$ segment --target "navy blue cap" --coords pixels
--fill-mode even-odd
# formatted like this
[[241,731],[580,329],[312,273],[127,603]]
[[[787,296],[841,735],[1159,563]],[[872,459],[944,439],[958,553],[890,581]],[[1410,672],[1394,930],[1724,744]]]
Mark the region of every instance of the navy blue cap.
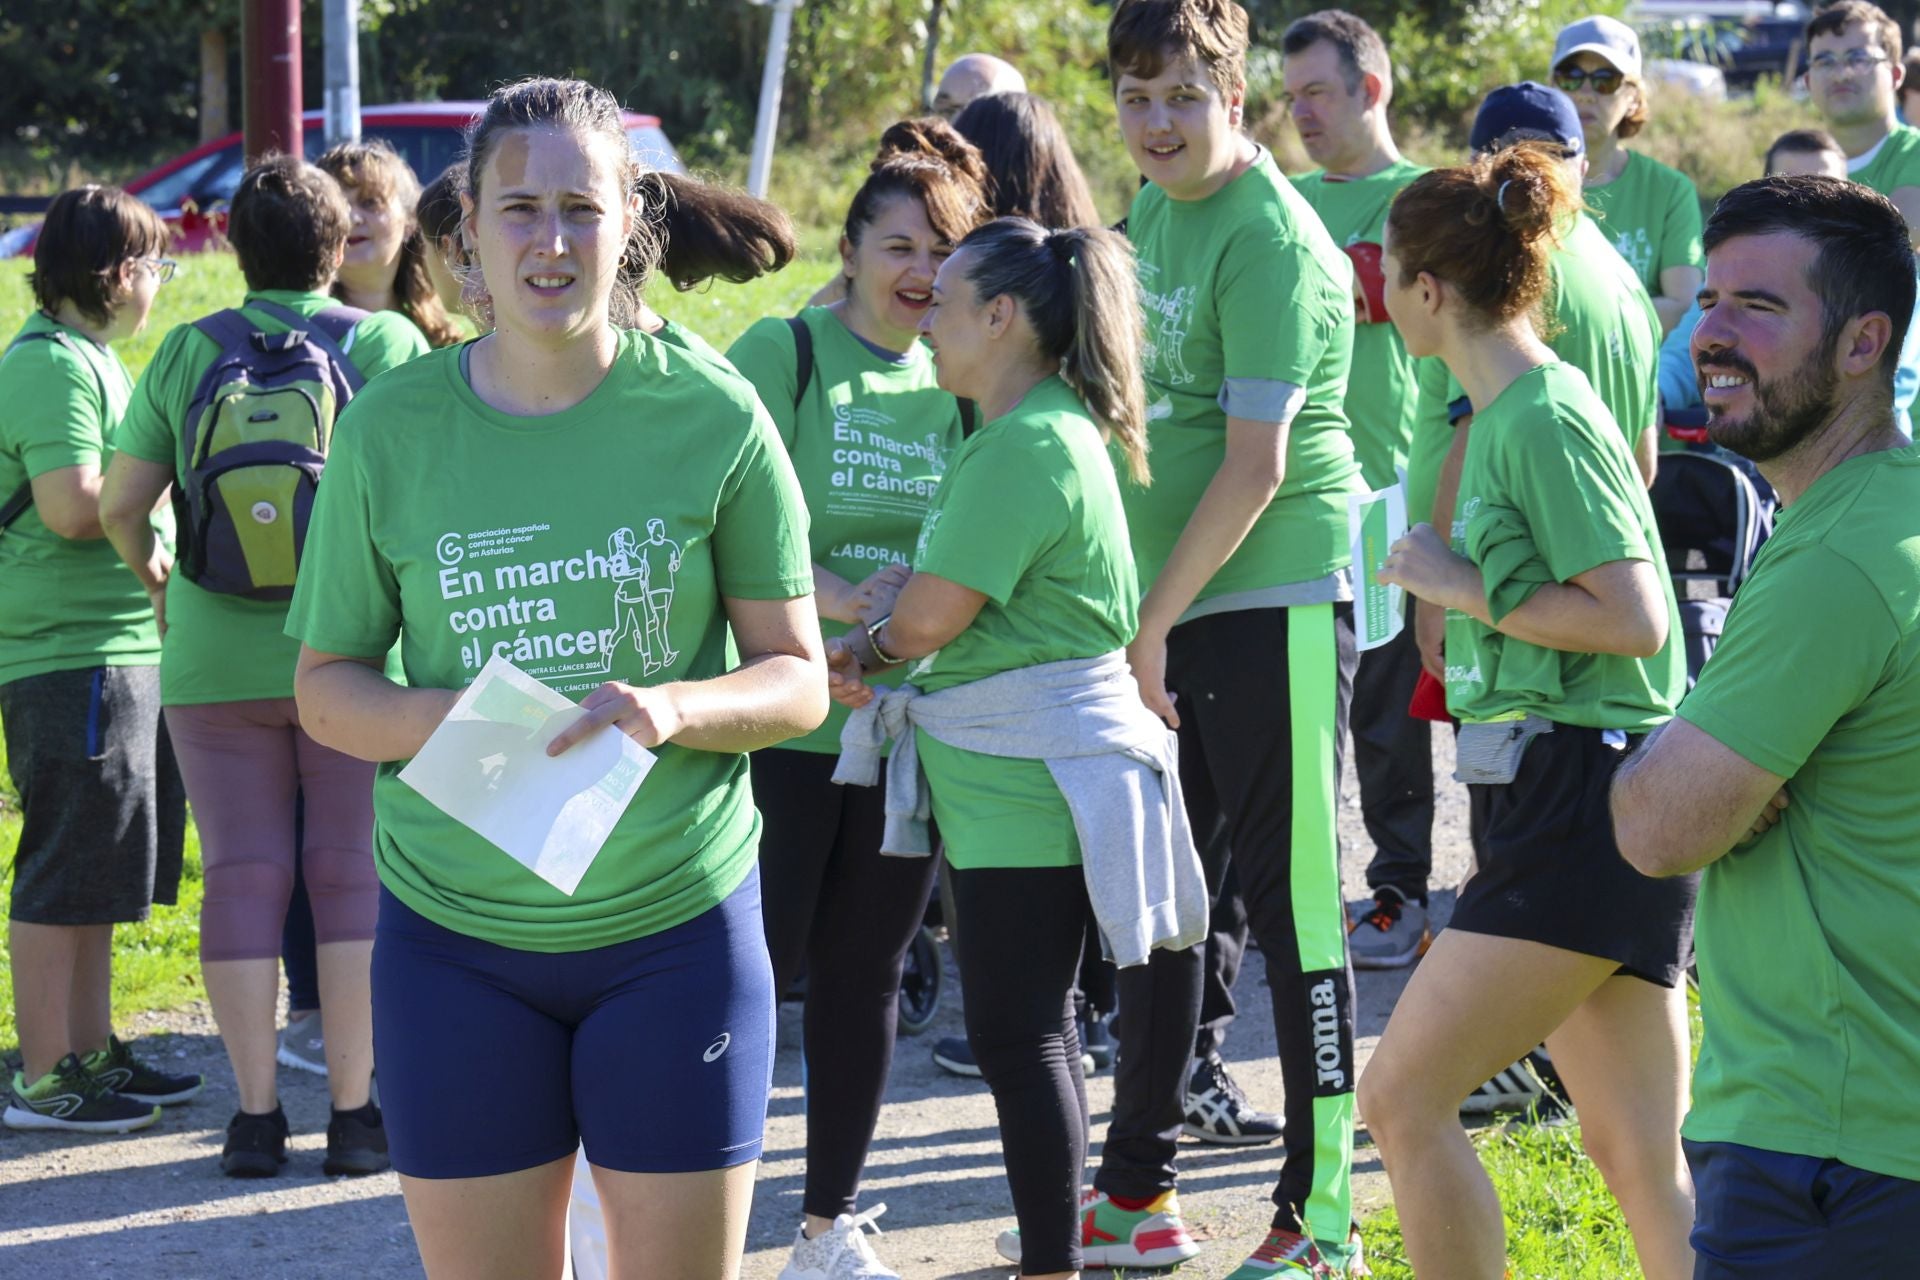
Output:
[[1583,128],[1571,99],[1551,87],[1530,80],[1494,89],[1482,102],[1471,129],[1470,142],[1474,154],[1500,150],[1519,141],[1534,140],[1555,142],[1565,147],[1571,155],[1584,152]]

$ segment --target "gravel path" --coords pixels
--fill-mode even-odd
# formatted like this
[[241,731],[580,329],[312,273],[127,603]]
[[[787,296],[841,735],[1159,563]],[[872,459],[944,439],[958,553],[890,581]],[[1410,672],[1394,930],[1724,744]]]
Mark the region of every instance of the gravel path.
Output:
[[[281,1177],[264,1183],[225,1180],[216,1168],[225,1120],[238,1104],[211,1019],[204,1006],[133,1020],[142,1052],[209,1075],[209,1087],[194,1104],[170,1110],[154,1130],[118,1138],[52,1137],[0,1129],[0,1280],[139,1275],[145,1280],[330,1280],[350,1272],[359,1280],[423,1275],[394,1176],[332,1181],[319,1174],[328,1104],[323,1081],[304,1072],[282,1071],[282,1100],[294,1130],[291,1162]],[[1009,1275],[992,1250],[996,1232],[1013,1224],[990,1099],[983,1085],[944,1074],[928,1057],[935,1037],[961,1033],[954,980],[935,1027],[919,1039],[902,1039],[867,1170],[862,1204],[887,1204],[878,1250],[906,1280],[985,1280]],[[1206,1253],[1179,1273],[1198,1280],[1225,1275],[1257,1243],[1272,1211],[1267,1198],[1279,1170],[1279,1148],[1220,1148],[1182,1144],[1181,1203]],[[776,1280],[799,1219],[804,1159],[798,1007],[784,1006],[763,1163],[754,1205],[744,1280]],[[1236,1075],[1258,1104],[1277,1108],[1281,1091],[1262,958],[1252,951],[1239,981],[1241,1013],[1226,1052]],[[1443,920],[1469,865],[1463,793],[1448,782],[1436,831],[1437,913]],[[1365,1062],[1407,977],[1398,972],[1358,975],[1359,1058]],[[1348,896],[1364,893],[1363,869],[1370,854],[1349,770],[1341,814]],[[1355,1198],[1362,1214],[1388,1200],[1386,1180],[1363,1132],[1355,1163]],[[1113,1096],[1110,1074],[1089,1081],[1096,1150]],[[1451,777],[1451,739],[1441,733],[1434,758],[1438,778]]]

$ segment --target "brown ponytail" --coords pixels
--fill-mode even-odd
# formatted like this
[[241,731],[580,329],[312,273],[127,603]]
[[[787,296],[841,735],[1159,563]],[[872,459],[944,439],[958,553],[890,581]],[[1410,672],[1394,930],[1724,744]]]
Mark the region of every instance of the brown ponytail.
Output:
[[665,245],[658,268],[679,290],[686,291],[715,278],[739,284],[785,268],[799,251],[788,214],[772,203],[726,187],[663,171],[649,171],[640,174],[635,182],[646,214],[658,223]]
[[1494,324],[1534,310],[1548,292],[1550,254],[1566,228],[1568,218],[1582,207],[1576,181],[1555,147],[1526,141],[1462,166],[1431,171],[1407,186],[1396,198],[1388,217],[1389,241],[1405,285],[1424,271],[1446,282],[1473,311]]

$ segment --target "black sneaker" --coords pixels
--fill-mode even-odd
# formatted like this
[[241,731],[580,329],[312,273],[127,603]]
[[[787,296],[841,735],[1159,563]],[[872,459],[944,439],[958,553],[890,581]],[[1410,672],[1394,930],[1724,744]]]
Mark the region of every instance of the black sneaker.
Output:
[[115,1036],[110,1035],[108,1048],[88,1054],[82,1064],[109,1089],[140,1103],[166,1106],[186,1102],[202,1090],[204,1080],[199,1074],[167,1074],[136,1058],[129,1048]]
[[1225,1063],[1215,1052],[1196,1060],[1194,1072],[1187,1086],[1183,1132],[1204,1142],[1221,1145],[1261,1145],[1277,1140],[1281,1135],[1281,1123],[1276,1115],[1255,1109],[1228,1071]]
[[1520,1112],[1540,1123],[1550,1125],[1566,1123],[1571,1113],[1570,1099],[1543,1045],[1530,1052],[1518,1062],[1496,1074],[1473,1091],[1460,1105],[1461,1115],[1486,1115],[1504,1111]]
[[935,1063],[950,1073],[971,1078],[980,1078],[982,1074],[967,1038],[961,1037],[942,1037],[935,1045],[932,1056]]
[[1116,1059],[1116,1043],[1111,1030],[1109,1016],[1102,1014],[1090,1014],[1079,1021],[1079,1030],[1084,1059],[1092,1063],[1091,1070],[1105,1070],[1113,1066]]
[[327,1132],[327,1152],[322,1171],[329,1176],[363,1176],[382,1172],[390,1167],[387,1138],[384,1129],[382,1112],[376,1104],[370,1102],[360,1109],[349,1111],[333,1110]]
[[161,1117],[157,1104],[137,1102],[112,1091],[84,1066],[77,1055],[69,1053],[46,1076],[30,1084],[17,1072],[12,1076],[9,1100],[0,1121],[15,1130],[44,1130],[89,1133],[124,1133],[151,1126]]
[[273,1113],[255,1114],[238,1110],[229,1122],[221,1160],[222,1170],[228,1177],[255,1178],[275,1176],[287,1161],[286,1146],[290,1130],[283,1108],[277,1105]]

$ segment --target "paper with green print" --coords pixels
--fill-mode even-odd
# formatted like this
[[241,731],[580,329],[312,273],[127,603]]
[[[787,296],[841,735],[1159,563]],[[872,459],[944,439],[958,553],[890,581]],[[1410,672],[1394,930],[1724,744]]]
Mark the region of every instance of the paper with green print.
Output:
[[1380,647],[1397,636],[1404,626],[1403,588],[1380,584],[1376,578],[1392,547],[1407,532],[1407,512],[1404,482],[1374,492],[1349,495],[1349,535],[1355,573],[1355,631],[1359,651]]
[[657,758],[620,731],[608,725],[556,757],[547,755],[548,743],[581,715],[579,706],[496,655],[490,659],[399,778],[425,798],[564,893],[572,895]]

